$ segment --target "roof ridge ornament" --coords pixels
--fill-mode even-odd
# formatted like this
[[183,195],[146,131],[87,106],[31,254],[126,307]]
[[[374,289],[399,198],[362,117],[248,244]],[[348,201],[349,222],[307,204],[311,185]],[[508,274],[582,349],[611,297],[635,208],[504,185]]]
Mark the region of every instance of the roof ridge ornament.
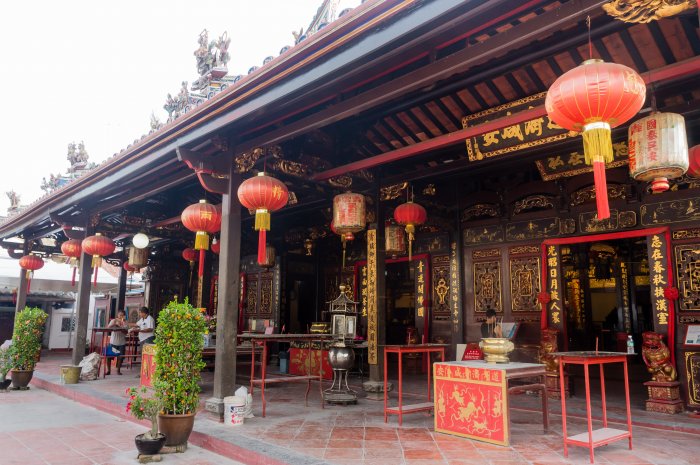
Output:
[[604,11],[609,15],[624,22],[633,23],[648,23],[652,21],[675,16],[690,10],[695,10],[699,7],[697,0],[613,0],[603,5]]

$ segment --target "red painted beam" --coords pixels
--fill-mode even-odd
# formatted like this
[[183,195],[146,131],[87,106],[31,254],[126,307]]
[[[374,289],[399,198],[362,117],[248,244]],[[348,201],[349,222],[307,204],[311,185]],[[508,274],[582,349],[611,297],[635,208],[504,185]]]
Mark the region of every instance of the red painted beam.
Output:
[[[370,168],[419,155],[463,142],[467,139],[546,115],[544,105],[472,127],[463,129],[435,138],[344,165],[316,174],[312,179],[320,181],[352,172]],[[700,55],[662,68],[641,74],[647,84],[661,82],[676,79],[695,74],[700,74]]]

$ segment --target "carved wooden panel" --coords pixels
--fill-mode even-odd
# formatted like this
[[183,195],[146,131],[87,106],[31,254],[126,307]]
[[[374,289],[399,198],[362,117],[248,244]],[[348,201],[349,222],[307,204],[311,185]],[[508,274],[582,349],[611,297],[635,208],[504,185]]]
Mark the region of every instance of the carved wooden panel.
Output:
[[540,257],[524,257],[522,258],[510,258],[511,293],[512,307],[513,312],[529,312],[538,311],[539,307],[537,296],[540,291]]
[[474,285],[475,312],[486,312],[487,309],[491,308],[498,312],[503,312],[501,293],[501,261],[484,261],[473,263]]
[[274,275],[271,271],[267,273],[261,273],[260,278],[260,289],[258,315],[264,318],[270,318],[272,313],[273,289],[273,279]]
[[672,236],[673,240],[682,240],[695,239],[700,238],[700,228],[690,228],[686,229],[677,230],[672,232]]
[[434,320],[449,320],[451,316],[450,299],[451,301],[450,292],[451,288],[450,271],[450,255],[432,256],[432,306]]
[[685,353],[685,364],[688,395],[688,405],[696,408],[700,407],[700,352],[689,352],[691,351]]
[[676,265],[676,270],[679,293],[678,303],[680,311],[700,311],[700,244],[693,244],[689,245],[679,245],[675,246]]
[[502,226],[498,225],[492,225],[488,226],[467,228],[463,230],[463,238],[464,244],[471,244],[488,243],[503,242],[504,238],[504,232]]
[[660,202],[647,204],[640,207],[641,224],[645,226],[650,226],[668,223],[675,223],[687,221],[700,221],[700,198],[691,198],[689,199],[684,199]]
[[250,317],[257,316],[258,298],[258,288],[259,283],[257,274],[250,274],[246,276],[248,277],[246,296],[246,314]]

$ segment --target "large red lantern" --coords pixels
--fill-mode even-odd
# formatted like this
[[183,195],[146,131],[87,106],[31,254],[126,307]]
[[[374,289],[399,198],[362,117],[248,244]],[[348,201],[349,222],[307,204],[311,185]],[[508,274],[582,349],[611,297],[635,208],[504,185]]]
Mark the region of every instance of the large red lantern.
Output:
[[20,258],[19,263],[20,267],[24,270],[26,270],[27,286],[27,293],[29,293],[31,280],[34,271],[41,269],[44,265],[44,261],[39,257],[35,255],[29,254],[31,255],[26,255]]
[[203,198],[199,203],[188,206],[181,214],[181,219],[183,224],[187,229],[196,233],[194,250],[199,250],[200,255],[199,260],[199,270],[198,274],[200,278],[203,276],[204,268],[205,254],[209,247],[209,234],[217,232],[221,229],[221,212],[217,207],[208,203]]
[[331,231],[335,234],[340,236],[342,245],[342,264],[343,268],[345,267],[346,249],[346,243],[354,240],[354,236],[353,232],[339,233],[337,229],[335,228],[334,221],[331,221],[330,226]]
[[400,254],[404,254],[406,250],[406,239],[404,230],[401,226],[391,223],[387,223],[385,227],[385,252],[389,255],[395,256]]
[[104,236],[97,232],[94,236],[89,236],[82,241],[82,248],[85,253],[92,256],[92,267],[95,269],[94,274],[94,279],[93,284],[96,285],[97,281],[98,270],[102,261],[102,257],[110,255],[114,252],[116,245],[110,238]]
[[61,244],[61,250],[63,254],[69,257],[69,262],[72,268],[72,287],[75,283],[76,274],[79,263],[80,257],[82,253],[82,248],[80,240],[73,239],[69,239]]
[[610,218],[607,191],[605,164],[613,161],[611,128],[621,125],[637,114],[644,104],[646,89],[643,79],[633,70],[626,66],[614,63],[607,63],[597,59],[590,59],[559,77],[548,90],[545,102],[546,109],[550,120],[567,129],[582,133],[583,137],[585,161],[588,165],[593,165],[598,216],[600,220]]
[[412,201],[409,201],[395,208],[394,215],[395,221],[401,225],[405,226],[406,233],[408,234],[408,240],[409,260],[412,260],[412,243],[415,238],[415,234],[416,226],[423,224],[427,219],[427,213],[424,207]]
[[695,145],[689,149],[689,168],[687,174],[694,178],[700,178],[700,145]]
[[270,230],[271,222],[271,217],[270,213],[278,210],[284,207],[288,201],[288,190],[285,184],[281,181],[267,175],[261,171],[256,177],[250,178],[242,182],[238,189],[237,193],[239,200],[244,207],[255,211],[255,223],[254,230],[259,231],[258,246],[258,264],[265,264],[267,259],[266,250],[266,231]]
[[651,188],[654,193],[660,193],[669,189],[668,179],[680,177],[687,171],[689,164],[687,143],[684,118],[680,114],[662,112],[652,114],[633,123],[629,128],[628,150],[630,174],[636,181],[651,181]]

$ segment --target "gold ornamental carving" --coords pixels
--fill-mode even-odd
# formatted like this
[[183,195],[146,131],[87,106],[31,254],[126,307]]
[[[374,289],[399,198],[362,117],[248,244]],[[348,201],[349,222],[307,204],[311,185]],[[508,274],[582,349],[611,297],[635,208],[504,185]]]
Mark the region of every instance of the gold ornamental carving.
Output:
[[554,209],[554,197],[546,195],[531,195],[515,202],[513,212],[515,215],[534,210]]
[[700,352],[692,351],[685,352],[685,365],[687,376],[688,400],[688,405],[695,407],[700,407]]
[[449,290],[449,287],[444,277],[440,277],[436,286],[435,290],[438,297],[438,304],[443,305],[446,303],[446,297]]
[[472,257],[475,259],[480,259],[496,257],[500,257],[501,253],[500,249],[494,248],[492,249],[484,249],[474,250],[472,253]]
[[527,255],[538,254],[540,250],[538,246],[534,245],[524,245],[520,246],[509,247],[509,256],[520,255]]
[[480,313],[486,312],[489,309],[493,309],[497,312],[502,312],[501,285],[501,265],[500,261],[486,261],[484,262],[475,262],[473,265],[475,312]]
[[450,292],[451,288],[451,259],[450,255],[436,255],[431,258],[432,266],[432,277],[431,281],[432,285],[432,316],[434,320],[449,320],[451,316]]
[[264,152],[263,148],[259,147],[252,150],[239,155],[234,158],[235,172],[238,173],[246,173],[252,168],[263,153]]
[[653,21],[678,15],[686,11],[695,10],[699,7],[697,0],[614,0],[603,5],[603,8],[607,14],[619,20],[629,23],[648,23]]
[[538,295],[540,291],[540,258],[536,256],[534,257],[510,258],[510,265],[511,291],[512,308],[513,312],[536,312],[539,308]]
[[272,169],[283,173],[291,176],[307,178],[312,174],[312,170],[306,165],[302,163],[281,159],[276,159],[272,164]]
[[500,216],[500,207],[496,204],[478,203],[480,204],[475,204],[465,209],[462,214],[462,221],[468,221],[476,219],[485,218],[496,218]]
[[[584,161],[585,157],[583,153],[579,152],[570,152],[572,153],[551,156],[541,160],[537,160],[535,163],[541,176],[544,181],[549,181],[567,177],[571,177],[593,172],[593,168]],[[613,151],[613,162],[605,164],[607,168],[612,168],[628,165],[628,148],[626,140],[612,143]]]
[[[571,196],[570,202],[571,206],[577,206],[586,203],[594,202],[596,199],[594,186],[590,186],[574,192]],[[619,199],[624,199],[626,194],[625,184],[614,184],[608,183],[607,187],[608,193],[608,197],[610,200]]]
[[397,199],[403,195],[403,193],[408,186],[408,182],[403,182],[396,184],[392,185],[383,187],[380,188],[380,198],[384,201]]
[[695,239],[700,238],[700,228],[691,228],[678,230],[672,232],[672,236],[674,240],[682,240]]
[[463,240],[465,244],[489,243],[502,242],[504,241],[504,232],[502,226],[498,225],[490,225],[492,226],[487,226],[463,229]]
[[351,177],[344,175],[339,176],[328,179],[328,182],[332,187],[347,188],[351,187],[353,181]]
[[689,312],[700,311],[700,244],[692,244],[690,245],[675,245],[675,251],[677,280],[679,292],[679,297],[678,302],[680,310]]

